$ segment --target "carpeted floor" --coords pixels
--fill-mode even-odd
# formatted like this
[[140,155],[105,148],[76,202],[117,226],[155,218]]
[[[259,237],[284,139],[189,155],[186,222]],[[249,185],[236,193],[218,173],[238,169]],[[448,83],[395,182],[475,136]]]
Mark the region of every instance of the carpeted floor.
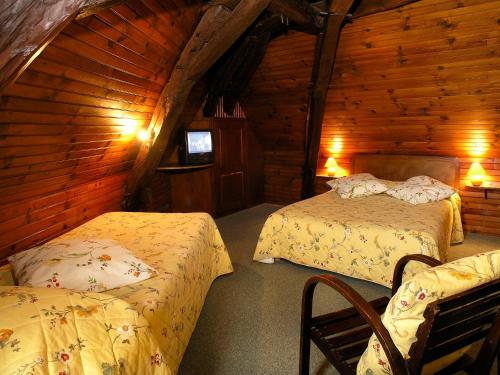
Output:
[[[233,274],[216,279],[207,296],[204,307],[179,370],[179,375],[278,375],[298,373],[299,333],[302,287],[310,276],[325,272],[281,261],[271,265],[251,261],[260,230],[267,216],[280,206],[265,204],[218,219],[217,223],[230,254],[235,270]],[[470,234],[464,243],[451,248],[449,258],[454,259],[476,253],[500,248],[500,238]],[[322,313],[348,307],[347,302],[333,292],[319,286],[314,313]],[[337,275],[352,286],[367,299],[389,294],[389,289],[367,282]],[[316,375],[337,374],[313,345],[311,358],[312,368],[311,373]]]

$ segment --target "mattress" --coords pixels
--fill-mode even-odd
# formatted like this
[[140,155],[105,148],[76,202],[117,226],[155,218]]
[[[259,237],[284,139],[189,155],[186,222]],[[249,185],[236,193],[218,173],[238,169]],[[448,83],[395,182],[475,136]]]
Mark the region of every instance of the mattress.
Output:
[[269,216],[261,232],[254,255],[254,260],[267,262],[274,258],[282,258],[298,264],[304,265],[374,282],[388,287],[392,286],[392,276],[395,265],[402,256],[409,254],[423,254],[445,261],[450,242],[463,242],[463,234],[460,216],[460,199],[457,193],[447,200],[419,205],[412,205],[384,194],[352,199],[341,199],[336,192],[331,191],[312,198],[284,207]]
[[[124,367],[127,354],[129,361],[140,362],[140,366],[130,373],[158,373],[159,365],[164,366],[164,374],[175,374],[196,324],[209,288],[214,278],[233,271],[230,259],[215,223],[209,214],[201,213],[187,213],[177,214],[112,212],[102,215],[59,237],[58,239],[114,239],[158,271],[159,275],[144,281],[104,292],[93,310],[97,312],[117,304],[117,311],[109,310],[118,316],[116,324],[128,326],[121,317],[132,311],[138,315],[133,326],[147,328],[149,333],[141,338],[145,350],[130,345],[128,351],[123,348],[117,353],[122,353]],[[5,328],[0,321],[0,335],[9,336],[8,341],[21,340],[24,348],[34,350],[40,343],[42,350],[61,339],[61,348],[66,340],[58,336],[55,331],[45,337],[49,345],[24,337],[19,337],[21,331],[14,327],[15,321]],[[29,301],[31,293],[36,303],[43,302],[36,289],[20,290],[16,287],[0,287],[3,297],[11,299],[20,294]],[[85,307],[78,296],[83,293],[78,292],[70,297],[74,302],[61,302],[69,299],[65,296],[54,298],[54,304],[59,306],[60,302],[71,311]],[[94,333],[87,332],[88,342],[92,342],[93,334],[104,337],[103,349],[107,344],[109,334],[102,327],[109,315],[102,313],[102,318]],[[100,362],[93,359],[85,363],[96,363],[91,368],[96,373],[119,373],[117,368],[105,372],[102,363],[108,364],[113,362]],[[48,323],[40,312],[40,322],[44,332],[50,332]],[[35,357],[25,363],[37,366],[48,364]],[[21,350],[14,354],[22,357],[27,353]],[[0,336],[0,350],[7,346],[2,340]],[[149,336],[152,341],[145,346]],[[159,349],[154,353],[157,342]],[[26,309],[32,308],[28,302]],[[75,343],[70,343],[76,351]],[[64,327],[70,322],[67,318]],[[19,326],[25,324],[19,320]],[[90,298],[83,294],[85,300]]]

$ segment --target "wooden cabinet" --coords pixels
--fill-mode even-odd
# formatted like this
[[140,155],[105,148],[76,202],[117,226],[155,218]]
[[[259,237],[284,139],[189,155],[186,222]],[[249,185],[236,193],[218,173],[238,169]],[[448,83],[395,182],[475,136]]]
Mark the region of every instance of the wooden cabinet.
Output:
[[[214,166],[201,169],[166,171],[171,174],[170,182],[171,188],[171,212],[189,212],[198,211],[207,212],[214,216],[222,216],[263,202],[263,163],[262,150],[258,142],[245,119],[211,119],[203,123],[204,127],[210,127],[214,134],[215,157]],[[193,128],[201,128],[200,123],[194,123]]]

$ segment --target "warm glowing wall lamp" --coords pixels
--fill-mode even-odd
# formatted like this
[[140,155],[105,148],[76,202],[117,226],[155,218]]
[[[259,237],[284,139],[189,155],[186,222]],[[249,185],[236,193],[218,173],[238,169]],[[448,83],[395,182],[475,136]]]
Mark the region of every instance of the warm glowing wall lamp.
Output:
[[486,173],[484,169],[479,162],[473,162],[468,172],[468,174],[471,184],[475,186],[481,186],[483,182]]
[[328,176],[334,176],[338,168],[338,165],[334,158],[335,157],[329,157],[324,165],[327,170]]
[[150,147],[152,145],[154,137],[154,133],[153,131],[149,132],[148,130],[144,129],[143,129],[138,132],[137,137],[139,140],[140,141],[144,143],[147,147]]

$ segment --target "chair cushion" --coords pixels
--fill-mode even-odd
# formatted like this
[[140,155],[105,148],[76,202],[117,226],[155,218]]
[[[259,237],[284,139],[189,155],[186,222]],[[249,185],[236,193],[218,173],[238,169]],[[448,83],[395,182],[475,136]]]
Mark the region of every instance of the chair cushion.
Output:
[[156,271],[115,241],[107,239],[82,239],[60,240],[56,239],[48,243],[14,255],[9,258],[15,278],[19,285],[38,287],[76,289],[86,291],[100,292],[142,281],[156,275]]
[[[461,259],[423,271],[402,284],[396,293],[391,299],[382,318],[382,322],[389,332],[396,346],[400,351],[405,359],[408,355],[411,345],[416,341],[416,333],[419,326],[425,320],[423,314],[428,304],[432,302],[470,289],[496,279],[500,278],[500,250],[495,250]],[[392,374],[386,355],[374,333],[369,341],[367,348],[361,357],[357,369],[357,374]],[[456,357],[441,363],[441,369],[458,358]],[[433,371],[440,370],[434,366]]]
[[336,190],[340,197],[345,199],[368,196],[385,192],[388,188],[383,181],[378,179],[369,173],[361,173],[329,181],[326,183],[334,190]]

